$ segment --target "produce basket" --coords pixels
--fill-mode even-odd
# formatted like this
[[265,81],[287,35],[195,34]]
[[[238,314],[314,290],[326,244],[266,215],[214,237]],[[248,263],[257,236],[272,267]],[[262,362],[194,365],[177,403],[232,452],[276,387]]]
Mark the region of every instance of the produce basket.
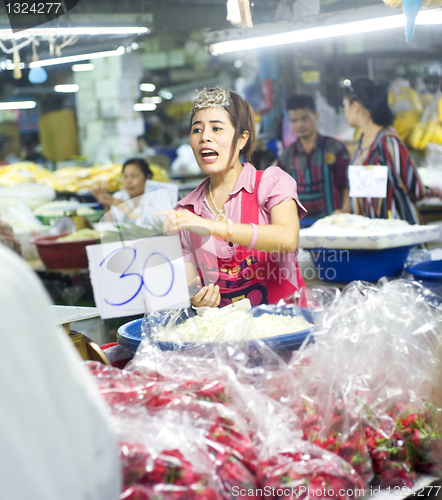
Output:
[[405,263],[409,252],[412,246],[404,246],[377,250],[357,250],[327,249],[325,248],[309,250],[316,268],[317,274],[319,279],[332,282],[347,283],[356,280],[375,282],[384,276],[391,277],[398,277],[404,269]]
[[[293,333],[278,336],[262,338],[260,339],[272,349],[281,354],[285,352],[291,352],[300,348],[306,339],[307,343],[314,342],[314,336],[308,337],[313,327],[307,329]],[[133,353],[135,353],[141,341],[142,332],[141,327],[143,318],[134,320],[123,325],[117,330],[117,336],[119,344],[131,351]],[[162,351],[171,350],[178,350],[197,345],[189,343],[178,344],[171,342],[158,341],[154,342]],[[302,314],[307,321],[313,323],[311,312],[307,309],[300,309]],[[267,312],[263,310],[257,312],[256,317]],[[204,345],[213,346],[213,343],[204,343]]]
[[33,239],[32,243],[36,245],[40,258],[44,264],[49,269],[61,269],[84,268],[88,268],[88,262],[86,250],[87,246],[95,244],[99,242],[101,238],[93,238],[63,242],[55,241],[59,238],[67,235],[58,235],[54,236],[46,236]]

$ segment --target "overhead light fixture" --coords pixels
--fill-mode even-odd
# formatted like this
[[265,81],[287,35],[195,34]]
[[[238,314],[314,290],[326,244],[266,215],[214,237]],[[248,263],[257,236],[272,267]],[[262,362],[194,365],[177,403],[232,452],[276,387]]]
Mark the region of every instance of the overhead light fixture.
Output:
[[[0,65],[0,69],[3,70],[14,70],[15,66],[15,65],[12,60],[8,59],[6,60],[1,62]],[[19,64],[19,68],[22,69],[24,69],[25,65],[24,63],[20,62]]]
[[158,92],[159,96],[160,96],[164,99],[168,100],[172,99],[173,95],[171,92],[166,89],[163,89]]
[[24,30],[14,34],[11,29],[0,29],[0,38],[4,38],[4,37],[17,39],[22,38],[26,38],[30,36],[60,36],[83,35],[111,35],[116,34],[127,35],[134,34],[138,35],[147,34],[151,31],[146,27],[74,27],[72,28],[36,28]]
[[150,83],[144,83],[140,85],[140,90],[146,92],[151,92],[155,91],[156,87],[154,84]]
[[146,97],[142,98],[142,103],[148,103],[159,104],[162,102],[162,98],[158,96],[154,96],[152,97]]
[[133,108],[136,111],[153,111],[157,108],[156,104],[152,103],[138,103],[134,105]]
[[60,57],[51,59],[41,60],[31,62],[29,65],[30,68],[48,66],[76,62],[94,59],[108,57],[123,55],[125,52],[124,46],[120,46],[118,49],[111,51],[107,51],[85,54],[81,54],[73,56]]
[[78,91],[79,90],[79,86],[76,84],[64,84],[62,85],[58,85],[54,86],[54,88],[55,92],[68,93],[74,93]]
[[[406,19],[404,15],[393,15],[380,18],[369,19],[328,26],[315,27],[270,35],[220,42],[211,45],[210,50],[213,55],[219,55],[231,52],[295,43],[324,39],[341,36],[365,33],[384,30],[401,27],[404,28],[406,24]],[[442,24],[442,10],[435,11],[423,11],[419,13],[416,23],[418,25]]]
[[36,102],[34,101],[19,101],[17,102],[0,102],[0,110],[14,110],[27,109],[31,109],[36,107]]
[[72,71],[77,72],[82,72],[91,71],[94,69],[94,65],[91,63],[87,63],[83,64],[74,64],[72,67]]

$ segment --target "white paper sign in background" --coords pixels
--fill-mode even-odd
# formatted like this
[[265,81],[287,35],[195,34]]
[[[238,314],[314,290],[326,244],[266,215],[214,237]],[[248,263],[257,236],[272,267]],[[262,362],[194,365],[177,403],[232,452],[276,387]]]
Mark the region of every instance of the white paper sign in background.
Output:
[[145,190],[144,194],[141,198],[140,204],[141,214],[137,222],[139,225],[146,225],[152,222],[157,218],[153,215],[157,212],[167,210],[172,210],[176,205],[178,201],[178,186],[174,184],[155,181],[147,180],[145,186]]
[[348,170],[349,186],[349,197],[372,198],[385,198],[387,194],[388,166],[360,166],[350,165]]
[[102,318],[106,319],[141,314],[149,311],[191,307],[184,262],[179,236],[174,236],[161,236],[131,241],[117,242],[88,246],[87,251],[89,263],[89,267],[95,302]]

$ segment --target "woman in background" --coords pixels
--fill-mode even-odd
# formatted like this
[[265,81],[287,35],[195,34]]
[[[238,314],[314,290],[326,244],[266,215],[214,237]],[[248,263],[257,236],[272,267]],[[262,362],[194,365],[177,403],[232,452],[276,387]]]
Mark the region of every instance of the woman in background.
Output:
[[241,163],[241,156],[251,159],[255,146],[255,125],[253,108],[235,92],[218,88],[202,90],[196,100],[191,111],[190,143],[198,165],[208,178],[177,204],[176,210],[158,213],[167,216],[163,228],[165,233],[179,230],[188,271],[189,283],[196,276],[203,286],[190,301],[197,307],[206,306],[213,307],[222,306],[247,297],[253,306],[263,303],[275,304],[280,300],[292,295],[305,285],[298,266],[297,253],[299,230],[299,221],[306,213],[297,196],[296,181],[279,167],[269,167],[263,171],[258,171],[249,162]]
[[114,207],[118,207],[118,211],[113,213],[119,219],[123,218],[132,221],[137,219],[137,213],[140,197],[144,194],[146,181],[152,179],[153,175],[148,164],[145,160],[137,158],[132,158],[125,162],[122,169],[123,177],[123,189],[113,194],[108,193],[102,186],[92,192],[94,196],[103,206],[105,213],[110,211]]
[[383,198],[351,198],[352,213],[374,218],[393,218],[406,220],[411,224],[420,224],[422,219],[415,205],[417,201],[425,197],[426,189],[420,179],[406,146],[392,127],[394,116],[388,104],[388,92],[385,86],[377,85],[367,77],[354,82],[351,87],[346,88],[343,101],[345,115],[350,126],[360,128],[363,132],[358,147],[351,162],[352,165],[380,165],[388,167],[387,197]]

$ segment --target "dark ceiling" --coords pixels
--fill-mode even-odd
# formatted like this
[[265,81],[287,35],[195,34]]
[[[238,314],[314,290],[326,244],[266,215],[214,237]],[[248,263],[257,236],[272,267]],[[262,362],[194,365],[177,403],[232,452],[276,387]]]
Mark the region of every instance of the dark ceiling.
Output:
[[[233,27],[226,18],[227,10],[227,0],[79,0],[77,5],[68,13],[42,26],[56,26],[66,27],[73,26],[135,26],[147,26],[151,31],[148,37],[168,37],[173,39],[178,47],[186,42],[191,33],[232,29]],[[293,5],[303,0],[251,0],[251,9],[254,26],[282,20],[278,17],[283,6],[285,14],[289,12],[289,17],[283,20],[296,22],[298,20],[290,17]],[[137,37],[105,36],[86,36],[82,36],[73,46],[64,48],[63,55],[70,55],[80,53],[90,49],[93,43],[93,51],[114,49],[121,45],[127,46],[133,41],[138,41]],[[345,10],[383,4],[382,0],[320,0],[320,13],[327,13],[344,9]],[[3,2],[0,3],[0,28],[9,28],[9,22]],[[28,62],[32,59],[31,46],[19,51],[23,61]],[[40,59],[47,57],[48,45],[43,43],[38,50]],[[309,4],[314,4],[316,0],[310,0]],[[10,42],[6,41],[5,44],[10,46]],[[57,40],[58,44],[64,40]]]

